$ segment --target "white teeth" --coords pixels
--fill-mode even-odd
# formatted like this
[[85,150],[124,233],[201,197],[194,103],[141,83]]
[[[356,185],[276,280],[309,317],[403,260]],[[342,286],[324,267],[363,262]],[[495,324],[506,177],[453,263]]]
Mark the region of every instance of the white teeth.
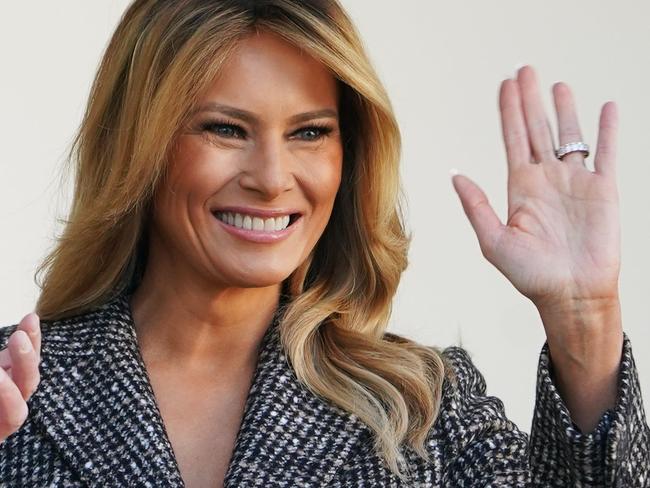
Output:
[[218,219],[237,228],[248,230],[253,230],[267,232],[276,232],[284,229],[289,225],[290,219],[289,215],[273,218],[269,218],[263,219],[261,218],[238,213],[228,212],[217,212],[216,215]]
[[250,216],[246,215],[243,219],[243,228],[247,230],[251,230],[252,228],[252,220]]

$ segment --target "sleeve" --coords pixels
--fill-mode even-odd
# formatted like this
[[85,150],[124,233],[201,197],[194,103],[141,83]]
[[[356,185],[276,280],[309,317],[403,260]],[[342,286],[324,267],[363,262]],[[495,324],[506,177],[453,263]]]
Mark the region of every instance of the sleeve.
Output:
[[618,380],[618,397],[615,407],[603,413],[596,428],[590,434],[583,434],[570,417],[570,413],[561,398],[553,380],[548,344],[544,344],[539,360],[535,410],[531,430],[529,454],[532,476],[536,486],[553,487],[579,486],[584,487],[650,488],[650,433],[645,416],[639,381],[629,338],[625,334]]

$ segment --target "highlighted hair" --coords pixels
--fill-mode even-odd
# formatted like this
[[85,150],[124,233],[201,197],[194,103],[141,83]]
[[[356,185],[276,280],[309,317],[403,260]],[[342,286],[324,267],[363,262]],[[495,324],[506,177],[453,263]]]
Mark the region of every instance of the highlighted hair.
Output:
[[406,481],[408,469],[400,448],[405,443],[426,460],[430,460],[424,444],[439,412],[444,376],[449,373],[440,351],[385,331],[400,277],[406,266],[410,238],[405,232],[400,204],[399,164],[401,143],[399,129],[388,97],[366,54],[356,28],[337,0],[135,0],[125,12],[102,57],[81,125],[71,147],[68,161],[74,163],[75,179],[73,202],[62,233],[36,273],[41,291],[36,310],[43,320],[53,320],[92,309],[122,290],[137,288],[146,264],[148,243],[147,227],[153,194],[167,167],[171,145],[198,102],[198,97],[214,79],[240,39],[260,29],[271,31],[326,65],[339,82],[339,106],[344,154],[342,179],[329,223],[308,259],[283,284],[290,297],[279,328],[282,344],[299,380],[310,390],[356,416],[374,432],[375,448],[392,472]]

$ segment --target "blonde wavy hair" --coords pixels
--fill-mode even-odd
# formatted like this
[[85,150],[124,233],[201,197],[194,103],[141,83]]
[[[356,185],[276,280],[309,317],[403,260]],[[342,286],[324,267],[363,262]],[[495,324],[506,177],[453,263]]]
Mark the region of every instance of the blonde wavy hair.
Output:
[[400,203],[399,163],[401,146],[399,129],[388,97],[368,57],[355,27],[338,0],[135,0],[127,9],[107,46],[94,81],[83,119],[67,159],[75,168],[74,198],[63,231],[35,274],[42,290],[35,310],[43,320],[52,320],[91,310],[125,289],[137,287],[147,260],[148,222],[152,196],[167,167],[171,145],[197,103],[239,41],[257,29],[265,28],[300,48],[330,68],[340,86],[339,106],[344,148],[343,177],[329,223],[310,256],[283,284],[289,297],[279,328],[282,344],[299,380],[311,391],[356,416],[374,432],[374,447],[392,472],[405,481],[408,468],[400,446],[406,444],[425,460],[430,461],[425,442],[439,412],[443,379],[450,374],[440,350],[386,332],[392,301],[406,263],[410,238],[405,231]]

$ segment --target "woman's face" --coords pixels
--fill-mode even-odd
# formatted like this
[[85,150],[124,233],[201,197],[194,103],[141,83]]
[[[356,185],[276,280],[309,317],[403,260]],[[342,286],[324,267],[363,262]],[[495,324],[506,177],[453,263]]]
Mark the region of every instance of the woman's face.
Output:
[[242,41],[221,72],[221,76],[209,87],[176,144],[171,157],[169,173],[156,195],[153,218],[153,234],[159,254],[165,256],[169,265],[187,267],[218,287],[256,287],[277,284],[289,276],[311,252],[329,220],[341,177],[343,152],[338,120],[338,96],[335,78],[325,66],[273,34],[261,32]]

